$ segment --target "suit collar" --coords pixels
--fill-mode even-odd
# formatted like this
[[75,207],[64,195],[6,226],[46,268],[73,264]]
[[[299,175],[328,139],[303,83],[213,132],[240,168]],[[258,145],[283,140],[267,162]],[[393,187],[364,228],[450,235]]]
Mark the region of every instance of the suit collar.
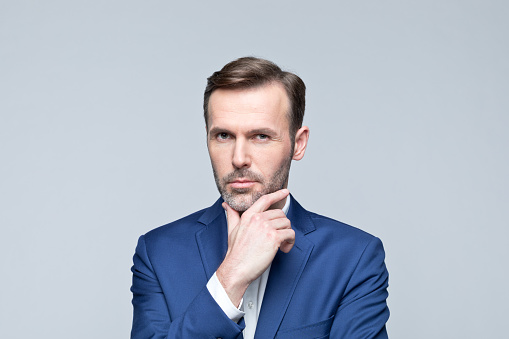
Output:
[[224,210],[222,207],[223,198],[222,200],[221,196],[213,205],[208,208],[205,209],[204,212],[198,220],[198,222],[203,223],[201,224],[207,225],[213,221],[217,218],[220,213],[224,214]]
[[224,211],[221,205],[223,201],[220,197],[212,206],[205,210],[201,217],[197,221],[205,225],[205,227],[196,232],[196,239],[202,261],[206,275],[208,281],[224,259],[227,250],[228,236],[227,222]]
[[296,232],[300,232],[305,235],[315,230],[316,228],[309,215],[309,212],[307,211],[294,199],[291,194],[290,197],[291,201],[289,210],[287,214],[288,219],[292,222],[292,227]]

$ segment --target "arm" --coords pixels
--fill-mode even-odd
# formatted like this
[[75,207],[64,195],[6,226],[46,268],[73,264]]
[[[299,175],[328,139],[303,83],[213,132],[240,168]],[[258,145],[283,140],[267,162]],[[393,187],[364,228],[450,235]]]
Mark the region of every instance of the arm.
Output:
[[162,339],[185,338],[236,338],[244,328],[230,320],[214,300],[205,285],[183,314],[174,319],[170,319],[167,304],[160,285],[155,275],[147,253],[143,235],[139,240],[133,260],[134,264],[132,268],[133,276],[133,283],[131,289],[133,293],[133,302],[134,311],[131,338],[137,339],[158,338]]
[[330,335],[331,338],[366,338],[381,339],[388,338],[385,325],[389,317],[389,310],[386,303],[388,282],[388,273],[384,261],[385,256],[382,243],[378,238],[374,238],[366,246],[348,283],[343,299],[342,299],[335,316]]

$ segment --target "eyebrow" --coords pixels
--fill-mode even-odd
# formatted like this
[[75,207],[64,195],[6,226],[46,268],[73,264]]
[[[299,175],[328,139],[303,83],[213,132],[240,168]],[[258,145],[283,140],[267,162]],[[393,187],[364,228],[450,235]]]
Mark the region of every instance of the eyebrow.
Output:
[[207,133],[212,136],[213,135],[215,135],[221,133],[227,133],[231,134],[230,133],[227,129],[216,127],[213,128]]
[[257,134],[276,135],[277,135],[277,132],[275,130],[268,128],[261,128],[259,129],[254,129],[249,131],[248,134],[252,134],[250,135]]
[[[247,134],[251,135],[256,134],[277,135],[277,133],[275,130],[268,128],[260,128],[256,129],[248,130]],[[209,132],[210,135],[216,135],[220,133],[224,133],[233,134],[228,129],[217,127],[213,127]]]

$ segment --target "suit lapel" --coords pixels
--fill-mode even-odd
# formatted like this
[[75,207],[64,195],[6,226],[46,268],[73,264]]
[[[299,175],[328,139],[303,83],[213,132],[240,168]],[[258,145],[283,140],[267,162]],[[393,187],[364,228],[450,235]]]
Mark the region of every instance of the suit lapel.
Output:
[[226,218],[224,210],[221,205],[223,200],[219,198],[216,203],[205,211],[198,221],[199,222],[205,225],[205,227],[196,232],[196,239],[202,261],[206,275],[208,281],[222,262],[227,251],[228,234]]
[[304,236],[315,229],[314,225],[311,220],[306,211],[291,197],[291,203],[288,215],[296,234],[296,241],[294,246],[290,252],[286,254],[280,251],[276,255],[272,263],[258,321],[255,338],[274,338],[284,316],[294,292],[298,281],[304,269],[314,245]]

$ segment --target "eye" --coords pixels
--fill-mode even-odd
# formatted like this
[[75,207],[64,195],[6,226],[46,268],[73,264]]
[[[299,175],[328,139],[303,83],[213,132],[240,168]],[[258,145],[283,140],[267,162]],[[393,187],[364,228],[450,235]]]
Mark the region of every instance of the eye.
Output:
[[265,140],[269,138],[269,136],[265,134],[260,134],[256,135],[256,138],[260,140]]
[[222,132],[217,134],[217,139],[221,140],[225,140],[229,138],[229,137],[228,133]]

